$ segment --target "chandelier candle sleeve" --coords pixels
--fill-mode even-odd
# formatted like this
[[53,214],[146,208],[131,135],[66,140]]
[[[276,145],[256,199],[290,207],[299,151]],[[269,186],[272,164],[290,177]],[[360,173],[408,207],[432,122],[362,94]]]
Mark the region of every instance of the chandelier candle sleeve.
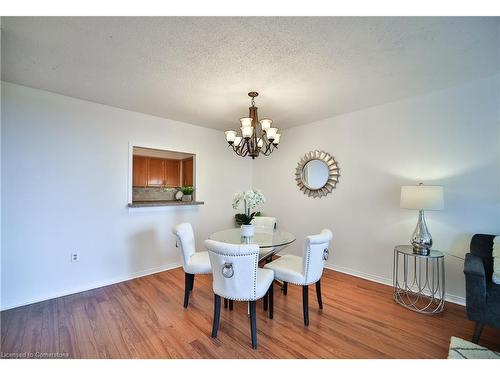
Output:
[[229,145],[237,155],[242,157],[249,156],[254,159],[260,155],[269,156],[273,151],[277,149],[280,142],[280,135],[277,128],[272,126],[273,122],[271,119],[265,118],[259,121],[258,116],[258,109],[255,105],[255,98],[258,96],[258,92],[252,91],[247,94],[251,99],[251,105],[249,108],[249,116],[240,118],[241,127],[237,130],[226,130],[225,137]]

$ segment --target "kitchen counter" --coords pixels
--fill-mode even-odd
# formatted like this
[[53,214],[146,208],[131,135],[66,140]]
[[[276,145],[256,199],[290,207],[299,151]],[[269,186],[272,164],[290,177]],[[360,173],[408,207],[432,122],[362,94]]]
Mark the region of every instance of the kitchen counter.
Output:
[[170,206],[181,206],[198,205],[202,205],[205,203],[202,201],[184,201],[162,200],[159,200],[155,201],[132,201],[134,202],[128,204],[128,207],[149,207]]

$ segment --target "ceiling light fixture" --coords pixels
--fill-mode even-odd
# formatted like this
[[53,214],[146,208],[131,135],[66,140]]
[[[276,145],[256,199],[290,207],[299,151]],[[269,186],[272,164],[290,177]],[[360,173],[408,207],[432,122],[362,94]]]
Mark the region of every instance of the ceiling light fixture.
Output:
[[251,99],[251,107],[249,107],[249,117],[240,118],[240,132],[232,130],[225,131],[226,140],[236,154],[243,157],[248,156],[254,159],[261,154],[268,156],[277,148],[280,141],[281,134],[279,133],[277,128],[272,127],[272,120],[266,118],[258,121],[258,109],[255,105],[255,100],[254,98],[258,96],[258,92],[249,92],[248,95]]

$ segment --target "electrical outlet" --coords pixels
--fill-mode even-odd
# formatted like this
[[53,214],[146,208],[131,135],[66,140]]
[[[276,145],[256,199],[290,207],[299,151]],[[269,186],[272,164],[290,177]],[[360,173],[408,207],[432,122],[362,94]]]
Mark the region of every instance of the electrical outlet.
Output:
[[71,262],[78,262],[79,260],[79,254],[78,252],[74,252],[72,253],[71,254]]

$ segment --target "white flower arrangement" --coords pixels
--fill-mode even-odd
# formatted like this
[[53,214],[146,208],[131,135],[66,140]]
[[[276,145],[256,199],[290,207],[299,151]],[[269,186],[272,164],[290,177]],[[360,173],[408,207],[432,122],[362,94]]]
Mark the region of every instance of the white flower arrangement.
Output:
[[244,214],[240,216],[243,224],[249,225],[256,213],[256,212],[251,213],[250,211],[259,205],[265,203],[265,197],[260,190],[254,189],[250,189],[245,192],[241,192],[234,194],[233,199],[232,207],[236,210],[238,209],[240,203],[243,202],[244,204]]

